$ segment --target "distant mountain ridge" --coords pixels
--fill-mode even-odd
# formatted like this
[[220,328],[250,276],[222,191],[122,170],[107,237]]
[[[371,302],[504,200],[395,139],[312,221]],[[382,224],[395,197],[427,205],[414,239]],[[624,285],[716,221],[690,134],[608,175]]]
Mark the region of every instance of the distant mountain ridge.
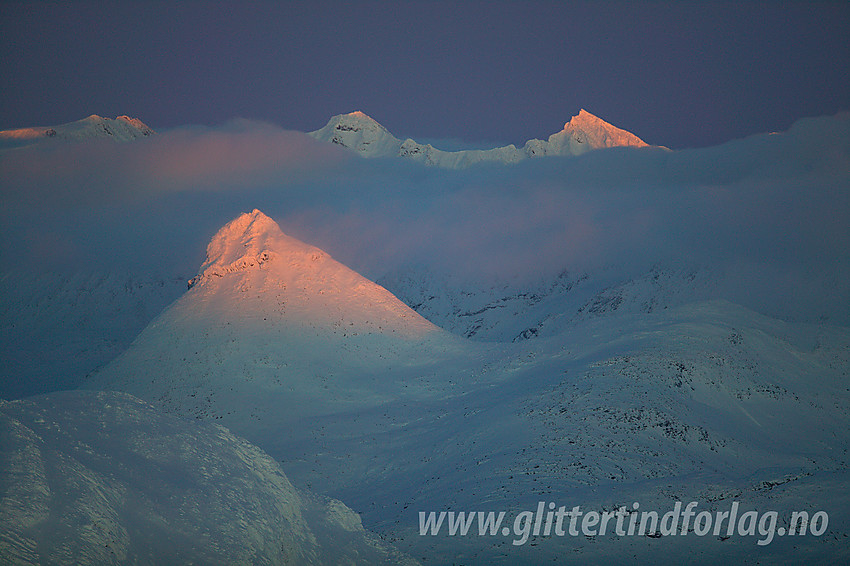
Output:
[[[551,135],[546,140],[530,139],[520,149],[512,144],[491,149],[473,149],[454,151],[445,151],[409,138],[401,141],[377,121],[360,111],[333,116],[323,128],[307,133],[311,138],[347,147],[364,157],[400,157],[431,166],[452,169],[460,169],[479,163],[516,163],[526,159],[547,156],[576,156],[593,150],[616,147],[648,147],[647,143],[632,133],[616,127],[583,109],[565,124],[562,130]],[[110,139],[123,142],[151,136],[156,132],[139,119],[123,115],[112,119],[94,114],[81,120],[60,125],[31,127],[0,131],[0,148],[14,148],[50,140],[81,141],[92,139]]]
[[551,135],[545,140],[536,139],[528,140],[522,148],[511,145],[484,150],[443,151],[428,144],[422,144],[412,139],[400,140],[375,120],[361,111],[357,111],[332,117],[324,127],[308,134],[317,139],[349,148],[364,157],[401,157],[429,165],[452,169],[464,168],[474,164],[487,162],[516,163],[525,159],[549,155],[576,156],[593,150],[615,147],[648,147],[648,144],[632,133],[614,126],[583,109],[558,132]]
[[0,131],[0,141],[5,146],[21,146],[52,139],[74,141],[80,141],[89,139],[106,138],[118,141],[129,141],[154,135],[155,131],[139,119],[124,115],[111,119],[94,114],[81,120],[60,125],[47,127],[32,127]]

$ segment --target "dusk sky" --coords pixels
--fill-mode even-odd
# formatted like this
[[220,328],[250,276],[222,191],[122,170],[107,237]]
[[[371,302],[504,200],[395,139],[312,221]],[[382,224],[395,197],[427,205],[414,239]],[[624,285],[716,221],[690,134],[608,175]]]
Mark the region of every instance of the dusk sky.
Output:
[[522,143],[529,138],[549,136],[582,107],[651,143],[676,148],[708,146],[760,132],[785,130],[798,118],[833,114],[850,108],[850,2],[290,2],[268,3],[165,2],[3,2],[0,6],[0,129],[71,122],[92,114],[137,116],[157,130],[188,124],[218,125],[236,116],[266,121],[302,132],[321,128],[330,116],[359,109],[372,116],[399,137],[460,139],[470,142]]

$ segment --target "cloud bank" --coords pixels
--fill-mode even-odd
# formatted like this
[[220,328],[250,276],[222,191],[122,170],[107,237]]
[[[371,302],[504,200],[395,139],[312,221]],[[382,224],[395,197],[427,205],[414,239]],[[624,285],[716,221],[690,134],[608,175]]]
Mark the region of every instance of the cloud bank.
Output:
[[817,284],[844,300],[850,258],[850,117],[843,115],[801,121],[784,134],[757,136],[706,149],[674,152],[657,149],[617,149],[593,152],[577,158],[546,158],[510,166],[484,165],[457,172],[431,169],[398,160],[363,160],[342,149],[266,123],[238,120],[216,128],[179,128],[136,143],[49,144],[0,153],[0,193],[3,221],[0,266],[4,271],[19,265],[164,270],[191,275],[203,259],[205,243],[220,226],[243,211],[259,208],[280,222],[283,231],[325,250],[372,279],[413,265],[486,282],[547,277],[564,270],[616,269],[628,276],[657,263],[703,265],[749,274],[740,285],[769,285],[776,292],[815,296]]

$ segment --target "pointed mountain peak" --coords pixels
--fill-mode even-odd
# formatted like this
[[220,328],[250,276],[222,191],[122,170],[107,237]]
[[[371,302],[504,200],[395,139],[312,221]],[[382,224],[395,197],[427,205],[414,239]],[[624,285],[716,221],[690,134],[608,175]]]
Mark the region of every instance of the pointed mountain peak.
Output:
[[292,263],[298,263],[305,258],[316,263],[327,256],[323,251],[284,234],[277,223],[258,209],[254,209],[251,213],[244,213],[228,223],[217,232],[208,245],[206,259],[197,276],[188,283],[190,288],[204,280],[214,277],[222,277],[226,274],[254,269],[266,269],[269,263],[282,258]]
[[350,113],[333,116],[324,127],[308,134],[316,139],[336,144],[356,151],[365,157],[384,157],[397,155],[401,142],[390,133],[385,127],[363,112],[358,110]]
[[267,313],[278,312],[290,323],[301,323],[328,328],[339,322],[340,315],[351,325],[379,333],[396,333],[399,337],[416,335],[437,330],[385,289],[338,262],[322,250],[283,233],[276,222],[257,209],[231,220],[217,232],[207,247],[207,256],[196,277],[189,282],[190,291],[185,297],[188,302],[213,300],[223,309],[237,309],[247,315],[246,309]]
[[259,240],[277,237],[283,235],[277,223],[258,209],[242,214],[222,227],[212,240],[211,245],[215,243],[222,245],[234,242],[240,243],[246,247],[254,246]]
[[[579,113],[566,123],[562,131],[549,137],[550,144],[554,142],[570,146],[570,153],[578,154],[590,149],[597,149],[624,146],[629,147],[644,147],[648,145],[642,140],[630,132],[616,127],[582,108]],[[562,142],[556,138],[565,138]],[[566,138],[569,138],[569,144],[566,143]]]
[[349,113],[344,116],[346,116],[354,118],[363,119],[370,121],[375,122],[375,120],[363,112],[359,110],[355,110],[355,111]]
[[571,118],[571,120],[565,124],[565,128],[570,126],[575,127],[588,124],[603,124],[614,127],[600,118],[584,109],[580,109],[579,113]]
[[363,127],[380,129],[386,132],[387,130],[378,122],[370,116],[359,110],[334,116],[329,120],[328,125],[334,125],[335,129],[344,130],[346,126],[354,128]]

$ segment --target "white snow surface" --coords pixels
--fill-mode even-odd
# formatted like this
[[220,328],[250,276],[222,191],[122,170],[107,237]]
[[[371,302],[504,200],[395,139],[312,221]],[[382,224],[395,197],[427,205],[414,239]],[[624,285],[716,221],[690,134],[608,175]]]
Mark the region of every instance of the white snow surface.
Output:
[[[327,253],[283,234],[276,223],[259,210],[242,214],[222,228],[211,240],[204,264],[189,284],[191,289],[143,330],[130,349],[89,380],[86,386],[126,390],[157,398],[167,408],[200,417],[223,418],[219,404],[240,397],[247,403],[261,402],[263,410],[284,419],[326,413],[335,403],[344,405],[352,399],[374,404],[395,396],[402,383],[374,388],[374,368],[388,365],[406,373],[425,372],[462,347],[459,339],[429,322],[383,288],[332,259]],[[149,379],[152,363],[165,370],[183,362],[186,348],[193,350],[192,361],[181,371],[161,373],[160,379]],[[249,424],[256,417],[254,410],[230,412]],[[198,341],[209,343],[195,352]]]
[[5,564],[363,564],[413,564],[411,560],[364,530],[358,516],[340,502],[294,488],[273,458],[221,426],[162,414],[152,406],[124,393],[68,391],[8,402],[0,400],[0,499],[0,560]]
[[421,144],[412,139],[401,140],[392,135],[386,128],[361,111],[333,116],[324,127],[309,134],[317,139],[348,148],[364,157],[376,158],[385,157],[400,157],[429,165],[451,169],[458,169],[485,162],[516,163],[524,159],[546,156],[576,156],[592,150],[616,147],[648,147],[645,142],[633,134],[612,125],[583,109],[567,123],[561,131],[551,135],[547,140],[531,139],[520,150],[513,145],[484,150],[442,151],[429,144]]
[[106,118],[93,114],[87,118],[77,121],[50,127],[32,127],[0,131],[0,147],[28,145],[33,143],[50,140],[73,141],[81,141],[95,139],[110,139],[121,142],[129,141],[150,136],[155,134],[154,130],[143,123],[140,119],[122,115],[114,119]]
[[529,140],[525,146],[525,153],[531,157],[541,155],[579,155],[591,150],[616,147],[648,147],[645,142],[633,134],[612,125],[581,108],[578,115],[571,118],[560,132],[551,135],[546,142],[539,140]]
[[[141,144],[52,144],[0,156],[0,176],[4,179],[3,272],[0,274],[0,354],[5,393],[77,387],[124,390],[156,407],[120,431],[132,439],[134,427],[168,445],[169,430],[182,438],[202,437],[212,421],[247,439],[276,460],[293,485],[344,502],[322,507],[340,525],[368,527],[426,564],[677,563],[849,563],[850,330],[847,328],[847,196],[850,151],[847,115],[802,120],[784,135],[759,136],[699,151],[597,151],[580,159],[532,159],[518,166],[471,168],[452,172],[400,164],[394,159],[358,160],[300,135],[293,146],[263,146],[266,134],[199,133],[200,143],[186,146],[167,142],[167,133]],[[824,536],[778,537],[769,546],[756,545],[758,537],[533,537],[523,546],[512,545],[513,536],[419,536],[418,511],[506,511],[508,522],[543,501],[599,511],[639,502],[642,510],[668,511],[675,500],[700,502],[700,510],[722,511],[738,500],[743,510],[776,510],[786,526],[790,510],[830,513]],[[63,511],[77,537],[46,524],[39,490],[9,488],[43,475],[38,446],[77,447],[70,439],[97,432],[104,406],[85,404],[86,421],[63,421],[71,406],[84,405],[58,396],[25,426],[36,434],[23,459],[16,451],[9,480],[0,480],[0,513],[9,508],[15,537],[8,548],[31,548],[21,540],[61,540],[64,549],[84,541],[112,543],[90,533],[114,521],[111,487],[71,495],[81,485],[73,469],[58,467],[55,494],[89,521]],[[285,165],[267,175],[239,148],[309,146],[315,169],[302,176]],[[180,191],[163,195],[138,172],[186,160],[214,173],[176,183]],[[248,555],[259,547],[240,521],[253,521],[248,511],[230,522],[235,530],[208,523],[216,546]],[[208,240],[227,219],[256,206],[272,214],[289,234],[320,244],[338,258],[377,279],[379,286],[335,260],[323,250],[283,234],[277,224],[258,210],[240,215]],[[68,253],[73,272],[29,274],[36,260],[52,266],[57,255]],[[0,426],[0,450],[17,445],[18,425],[8,420]],[[591,250],[605,261],[584,264],[551,248]],[[163,530],[187,520],[165,502],[158,510]],[[115,441],[84,437],[93,454],[108,454]],[[488,270],[473,278],[455,271],[469,262],[471,271],[510,265],[491,278]],[[181,425],[165,430],[164,439],[149,429],[164,415]],[[180,495],[180,485],[156,482],[163,498]],[[37,398],[3,404],[0,411],[42,404]],[[214,183],[222,164],[239,183]],[[138,148],[146,167],[125,167]],[[92,268],[75,251],[96,250]],[[324,158],[333,153],[345,166],[335,170]],[[60,205],[55,198],[67,184],[73,189]],[[601,248],[593,231],[612,236]],[[376,129],[366,153],[385,135]],[[101,202],[101,195],[121,195],[129,199]],[[252,482],[240,494],[251,505]],[[14,196],[44,186],[26,200]],[[468,243],[493,238],[494,246]]]
[[188,283],[211,307],[217,303],[209,298],[220,293],[233,291],[236,283],[240,292],[257,296],[266,303],[276,294],[279,301],[277,305],[288,323],[300,323],[314,325],[327,332],[342,328],[345,323],[350,331],[390,335],[407,338],[442,333],[439,329],[416,313],[386,290],[332,259],[327,253],[284,234],[272,219],[256,209],[238,217],[223,227],[212,239],[207,249],[207,257],[197,276]]
[[645,538],[537,538],[532,546],[515,547],[509,537],[423,537],[418,534],[418,510],[504,510],[513,515],[549,499],[600,510],[639,501],[642,508],[666,510],[678,499],[696,500],[720,511],[734,500],[753,508],[828,510],[837,537],[782,539],[757,552],[761,563],[784,563],[792,543],[808,556],[831,562],[846,554],[840,534],[847,528],[846,493],[830,490],[846,478],[850,402],[846,387],[850,338],[847,328],[784,323],[724,301],[692,302],[652,310],[606,308],[600,302],[593,316],[578,316],[537,339],[486,344],[462,341],[424,322],[380,288],[338,264],[321,251],[283,235],[269,218],[255,209],[225,226],[212,240],[199,278],[185,295],[155,320],[125,353],[91,379],[85,387],[128,391],[172,413],[220,422],[270,452],[296,484],[339,499],[363,515],[367,527],[389,535],[402,550],[426,562],[512,563],[555,559],[574,564],[633,557],[648,561],[658,554],[699,563],[746,560],[756,552],[754,539],[691,538],[653,542]]

